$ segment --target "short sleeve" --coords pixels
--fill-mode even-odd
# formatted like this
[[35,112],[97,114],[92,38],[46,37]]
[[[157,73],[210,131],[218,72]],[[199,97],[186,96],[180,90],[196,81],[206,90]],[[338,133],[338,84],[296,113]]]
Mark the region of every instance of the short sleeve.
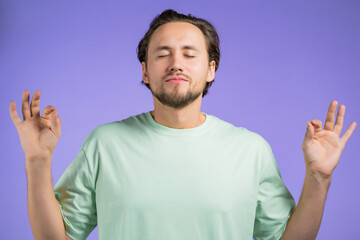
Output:
[[81,148],[76,157],[71,163],[59,179],[54,188],[55,197],[59,203],[63,219],[64,218],[66,234],[74,240],[80,240],[85,239],[97,225],[97,217],[95,197],[95,192],[93,184],[91,172],[89,168],[89,164],[84,150]]
[[262,145],[260,148],[259,154],[261,165],[259,184],[259,188],[256,212],[254,227],[254,240],[276,240],[280,239],[286,227],[288,219],[294,210],[295,210],[296,204],[294,199],[283,182],[274,156],[270,146],[263,138],[262,141]]

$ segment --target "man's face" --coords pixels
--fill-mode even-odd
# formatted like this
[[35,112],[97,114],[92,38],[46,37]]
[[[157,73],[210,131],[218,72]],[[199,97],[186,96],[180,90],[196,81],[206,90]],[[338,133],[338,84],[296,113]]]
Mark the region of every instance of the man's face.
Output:
[[[200,98],[207,82],[211,82],[214,78],[215,74],[215,60],[209,64],[205,38],[200,29],[192,24],[185,22],[172,22],[163,25],[156,29],[152,35],[149,43],[147,57],[147,66],[142,62],[143,77],[143,81],[150,84],[150,88],[153,95],[163,104],[175,108],[183,108],[197,99]],[[186,81],[166,81],[174,77],[182,78]]]

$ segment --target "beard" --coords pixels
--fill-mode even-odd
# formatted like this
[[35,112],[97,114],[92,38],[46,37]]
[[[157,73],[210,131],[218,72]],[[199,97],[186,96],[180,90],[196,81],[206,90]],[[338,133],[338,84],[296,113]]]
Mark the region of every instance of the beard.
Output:
[[151,87],[151,83],[149,86],[153,96],[157,98],[159,102],[160,102],[164,105],[174,108],[179,109],[183,108],[190,104],[202,95],[204,90],[206,86],[206,82],[204,85],[200,90],[192,90],[190,86],[186,93],[180,93],[179,94],[180,88],[184,87],[179,85],[181,84],[177,84],[176,83],[171,92],[165,90],[165,83],[161,83],[163,84],[156,91]]

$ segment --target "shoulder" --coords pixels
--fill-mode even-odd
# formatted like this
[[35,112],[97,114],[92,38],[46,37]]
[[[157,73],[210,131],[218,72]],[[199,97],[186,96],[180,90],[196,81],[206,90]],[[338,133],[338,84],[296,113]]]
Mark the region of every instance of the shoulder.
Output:
[[93,141],[107,137],[109,137],[109,135],[115,134],[117,127],[118,127],[116,122],[109,122],[111,123],[107,123],[99,125],[96,127],[89,133],[85,139],[85,142]]
[[120,132],[128,131],[132,131],[139,128],[140,127],[144,124],[144,113],[143,113],[135,115],[131,116],[130,116],[121,120],[106,123],[99,125],[93,129],[90,133],[88,137],[91,138],[96,138],[111,137],[112,135],[116,135]]
[[212,116],[215,128],[218,134],[229,136],[233,139],[236,139],[240,141],[245,144],[245,143],[250,145],[253,146],[264,146],[269,145],[266,139],[256,131],[248,129],[248,128],[240,126],[235,126],[235,125],[231,123],[214,116]]
[[84,141],[84,145],[90,145],[112,141],[116,138],[127,136],[133,134],[137,131],[141,131],[141,128],[144,124],[144,120],[143,113],[136,115],[127,117],[121,120],[117,121],[110,122],[98,125],[88,134]]

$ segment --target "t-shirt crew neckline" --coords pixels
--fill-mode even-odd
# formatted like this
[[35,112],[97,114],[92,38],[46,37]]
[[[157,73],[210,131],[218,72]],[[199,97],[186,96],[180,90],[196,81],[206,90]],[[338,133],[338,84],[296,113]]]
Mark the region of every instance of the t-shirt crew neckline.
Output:
[[158,123],[154,120],[152,116],[150,111],[149,111],[145,113],[144,112],[145,118],[150,127],[156,132],[160,134],[163,134],[177,136],[188,136],[197,135],[203,133],[208,129],[209,129],[213,120],[212,116],[202,112],[206,117],[205,121],[200,125],[196,127],[192,128],[181,129],[171,128]]

